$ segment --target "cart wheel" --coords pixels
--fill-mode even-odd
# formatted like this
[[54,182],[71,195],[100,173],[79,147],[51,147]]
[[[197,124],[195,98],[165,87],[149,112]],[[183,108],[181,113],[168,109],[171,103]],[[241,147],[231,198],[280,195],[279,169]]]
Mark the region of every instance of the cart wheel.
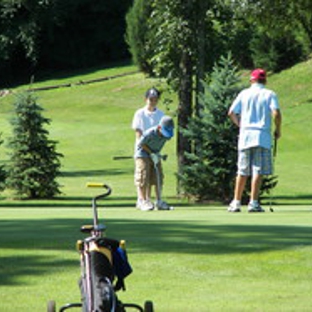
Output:
[[144,304],[144,312],[154,312],[153,303],[152,301],[146,301]]
[[56,312],[56,305],[55,301],[51,300],[48,302],[47,308],[47,312]]

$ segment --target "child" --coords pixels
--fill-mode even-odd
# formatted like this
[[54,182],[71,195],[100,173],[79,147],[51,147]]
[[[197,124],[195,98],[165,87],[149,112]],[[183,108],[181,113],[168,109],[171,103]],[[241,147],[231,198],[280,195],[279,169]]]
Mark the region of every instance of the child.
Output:
[[[161,119],[164,115],[163,111],[162,111],[157,107],[161,94],[159,90],[153,87],[146,91],[145,96],[145,101],[146,105],[135,112],[132,123],[132,128],[135,132],[136,141],[135,146],[136,151],[138,141],[139,141],[143,133],[149,129],[158,125]],[[146,195],[145,197],[151,207],[153,206],[150,199],[151,197],[151,185],[146,186]],[[139,197],[140,190],[141,189],[137,188],[137,197],[138,197],[136,206],[140,209],[141,203]]]
[[156,201],[155,205],[158,210],[171,210],[170,206],[165,202],[161,200],[161,189],[158,188],[157,183],[156,169],[158,170],[160,181],[160,188],[163,180],[163,176],[161,164],[161,158],[159,154],[165,143],[173,137],[174,131],[174,124],[172,118],[168,116],[163,116],[156,127],[153,127],[143,133],[138,142],[135,154],[136,169],[135,174],[135,183],[138,189],[138,195],[140,203],[139,209],[144,211],[153,210],[154,206],[147,197],[146,189],[152,185],[156,185]]

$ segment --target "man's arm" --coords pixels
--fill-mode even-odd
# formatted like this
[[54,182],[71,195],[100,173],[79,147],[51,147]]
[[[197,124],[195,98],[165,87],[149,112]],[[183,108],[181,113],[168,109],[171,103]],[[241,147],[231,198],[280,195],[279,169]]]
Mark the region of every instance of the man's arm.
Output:
[[147,152],[148,154],[152,154],[153,153],[149,147],[147,146],[149,145],[143,144],[141,146],[143,150]]
[[137,141],[140,139],[143,133],[142,132],[140,129],[135,129],[135,136]]
[[281,137],[281,131],[282,117],[281,113],[279,109],[275,109],[277,110],[273,110],[272,115],[275,126],[274,135],[275,138],[278,139]]
[[232,111],[230,111],[229,110],[228,115],[234,124],[238,127],[240,127],[240,125],[239,116]]

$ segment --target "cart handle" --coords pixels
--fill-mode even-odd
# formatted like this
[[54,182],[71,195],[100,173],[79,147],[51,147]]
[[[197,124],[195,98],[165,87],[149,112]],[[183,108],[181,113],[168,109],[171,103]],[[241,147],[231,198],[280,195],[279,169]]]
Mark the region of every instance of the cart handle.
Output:
[[107,184],[103,183],[101,183],[89,182],[88,184],[87,182],[87,187],[100,188],[105,188],[106,190],[106,192],[102,194],[95,196],[92,200],[93,215],[94,223],[94,228],[96,228],[98,227],[98,223],[97,204],[97,200],[104,198],[110,195],[112,191],[112,190]]

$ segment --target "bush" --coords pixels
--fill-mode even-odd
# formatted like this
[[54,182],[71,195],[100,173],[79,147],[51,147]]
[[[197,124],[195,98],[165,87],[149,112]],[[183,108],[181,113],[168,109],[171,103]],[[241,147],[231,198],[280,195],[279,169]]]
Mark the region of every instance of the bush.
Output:
[[180,176],[182,188],[187,196],[190,196],[200,201],[205,200],[215,200],[228,201],[233,191],[233,186],[236,169],[237,147],[237,130],[230,120],[227,115],[228,110],[234,98],[240,90],[238,87],[239,78],[237,69],[234,65],[231,56],[220,58],[219,63],[214,66],[211,76],[203,82],[205,90],[200,96],[201,109],[199,115],[190,120],[188,128],[183,130],[184,135],[192,142],[192,152],[186,155],[190,165],[184,167]]
[[250,49],[252,52],[252,56],[254,67],[261,67],[274,72],[278,72],[288,68],[303,60],[307,55],[307,48],[303,46],[303,44],[295,38],[294,34],[290,34],[286,35],[273,37],[264,32],[259,31],[255,33],[250,43]]
[[[6,175],[5,167],[4,165],[0,165],[0,191],[4,190],[5,189],[5,185]],[[2,145],[3,144],[3,140],[1,138],[1,132],[0,135],[0,145]]]
[[8,144],[12,151],[8,166],[6,186],[14,190],[17,196],[31,199],[42,198],[51,198],[60,193],[58,184],[55,179],[59,173],[60,165],[59,158],[63,156],[55,151],[57,142],[48,139],[49,132],[44,129],[44,125],[49,124],[50,120],[42,116],[42,108],[36,103],[36,99],[32,93],[25,92],[17,95],[15,105],[15,116],[11,121],[13,128],[13,135]]
[[[128,12],[126,16],[126,22],[127,26],[126,31],[126,41],[127,43],[134,62],[144,74],[153,75],[152,67],[149,61],[151,53],[149,50],[149,46],[151,45],[151,38],[148,24],[150,20],[151,10],[152,12],[151,0],[135,0],[132,7]],[[152,49],[154,47],[150,47]]]

